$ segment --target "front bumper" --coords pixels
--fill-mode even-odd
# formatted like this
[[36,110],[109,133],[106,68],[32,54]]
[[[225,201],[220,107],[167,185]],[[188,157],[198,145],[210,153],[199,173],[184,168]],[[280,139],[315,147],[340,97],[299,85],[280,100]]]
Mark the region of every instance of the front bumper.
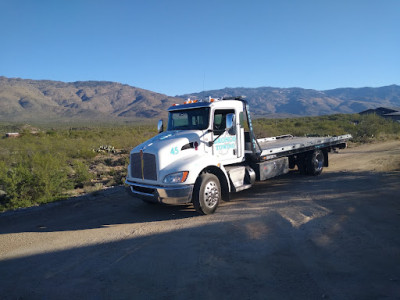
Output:
[[180,185],[175,187],[156,186],[138,183],[126,180],[126,184],[130,185],[131,192],[137,197],[146,201],[177,205],[178,204],[187,204],[191,203],[193,189],[193,185]]

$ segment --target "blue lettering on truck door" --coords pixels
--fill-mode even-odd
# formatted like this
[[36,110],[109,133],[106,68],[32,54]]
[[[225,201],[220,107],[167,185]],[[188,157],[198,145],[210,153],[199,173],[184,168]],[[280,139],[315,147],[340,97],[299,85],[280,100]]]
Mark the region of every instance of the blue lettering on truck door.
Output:
[[216,140],[214,144],[217,151],[233,149],[237,148],[236,147],[236,136],[224,136],[226,137],[221,137]]

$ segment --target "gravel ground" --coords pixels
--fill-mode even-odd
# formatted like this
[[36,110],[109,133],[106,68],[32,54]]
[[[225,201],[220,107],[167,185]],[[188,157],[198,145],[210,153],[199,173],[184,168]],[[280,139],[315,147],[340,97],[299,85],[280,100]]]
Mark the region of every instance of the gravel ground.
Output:
[[318,177],[301,176],[297,171],[269,181],[256,184],[252,189],[233,195],[232,200],[222,204],[214,215],[199,217],[191,206],[173,207],[147,204],[130,197],[123,187],[112,188],[102,192],[36,208],[0,214],[0,299],[11,299],[238,299],[400,299],[400,173],[396,165],[400,160],[400,141],[347,149],[331,156],[331,166]]

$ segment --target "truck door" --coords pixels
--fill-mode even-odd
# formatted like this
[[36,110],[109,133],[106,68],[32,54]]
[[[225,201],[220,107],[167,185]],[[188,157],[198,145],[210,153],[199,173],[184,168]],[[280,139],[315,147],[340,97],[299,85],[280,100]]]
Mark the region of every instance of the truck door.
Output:
[[215,156],[219,158],[221,162],[228,163],[237,160],[238,154],[238,149],[237,130],[233,130],[229,132],[225,130],[226,126],[226,115],[236,112],[232,109],[218,109],[214,111],[213,122],[213,134],[215,141],[213,144],[213,152]]

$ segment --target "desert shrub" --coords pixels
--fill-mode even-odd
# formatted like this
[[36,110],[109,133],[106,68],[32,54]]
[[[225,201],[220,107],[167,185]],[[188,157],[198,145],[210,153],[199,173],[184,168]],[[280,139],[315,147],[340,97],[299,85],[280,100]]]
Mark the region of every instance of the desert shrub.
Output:
[[27,167],[26,167],[24,162],[20,162],[16,164],[11,168],[5,164],[2,160],[0,163],[0,183],[1,189],[6,193],[2,201],[2,211],[6,208],[26,207],[27,206],[32,205],[32,201],[34,197],[34,179],[33,175]]
[[387,119],[381,117],[374,114],[364,115],[359,118],[356,125],[349,129],[353,135],[354,141],[359,142],[368,142],[375,139],[379,139],[383,136],[391,136],[395,137],[400,135],[400,123]]
[[68,166],[64,157],[58,153],[39,153],[32,154],[31,161],[31,169],[36,181],[37,193],[36,197],[38,202],[48,202],[53,197],[58,197],[62,195],[64,191],[73,187],[69,179],[67,170]]
[[113,181],[115,185],[119,185],[124,184],[126,178],[127,172],[125,169],[124,171],[120,172],[116,172],[113,176]]
[[104,164],[107,166],[112,166],[113,164],[113,162],[112,158],[107,158],[104,160]]
[[56,155],[48,153],[19,154],[12,163],[8,165],[3,161],[0,166],[0,185],[6,193],[5,199],[1,202],[5,208],[13,208],[30,206],[48,202],[61,197],[64,191],[73,187],[67,176],[67,165],[64,159]]
[[94,193],[92,194],[96,195],[98,191],[102,190],[104,186],[102,183],[96,183],[95,185],[91,186],[85,186],[84,188],[84,192],[87,193]]
[[82,188],[84,185],[88,184],[93,177],[93,176],[94,175],[89,172],[89,167],[83,162],[78,160],[73,162],[73,169],[75,173],[74,172],[73,178],[74,186]]

